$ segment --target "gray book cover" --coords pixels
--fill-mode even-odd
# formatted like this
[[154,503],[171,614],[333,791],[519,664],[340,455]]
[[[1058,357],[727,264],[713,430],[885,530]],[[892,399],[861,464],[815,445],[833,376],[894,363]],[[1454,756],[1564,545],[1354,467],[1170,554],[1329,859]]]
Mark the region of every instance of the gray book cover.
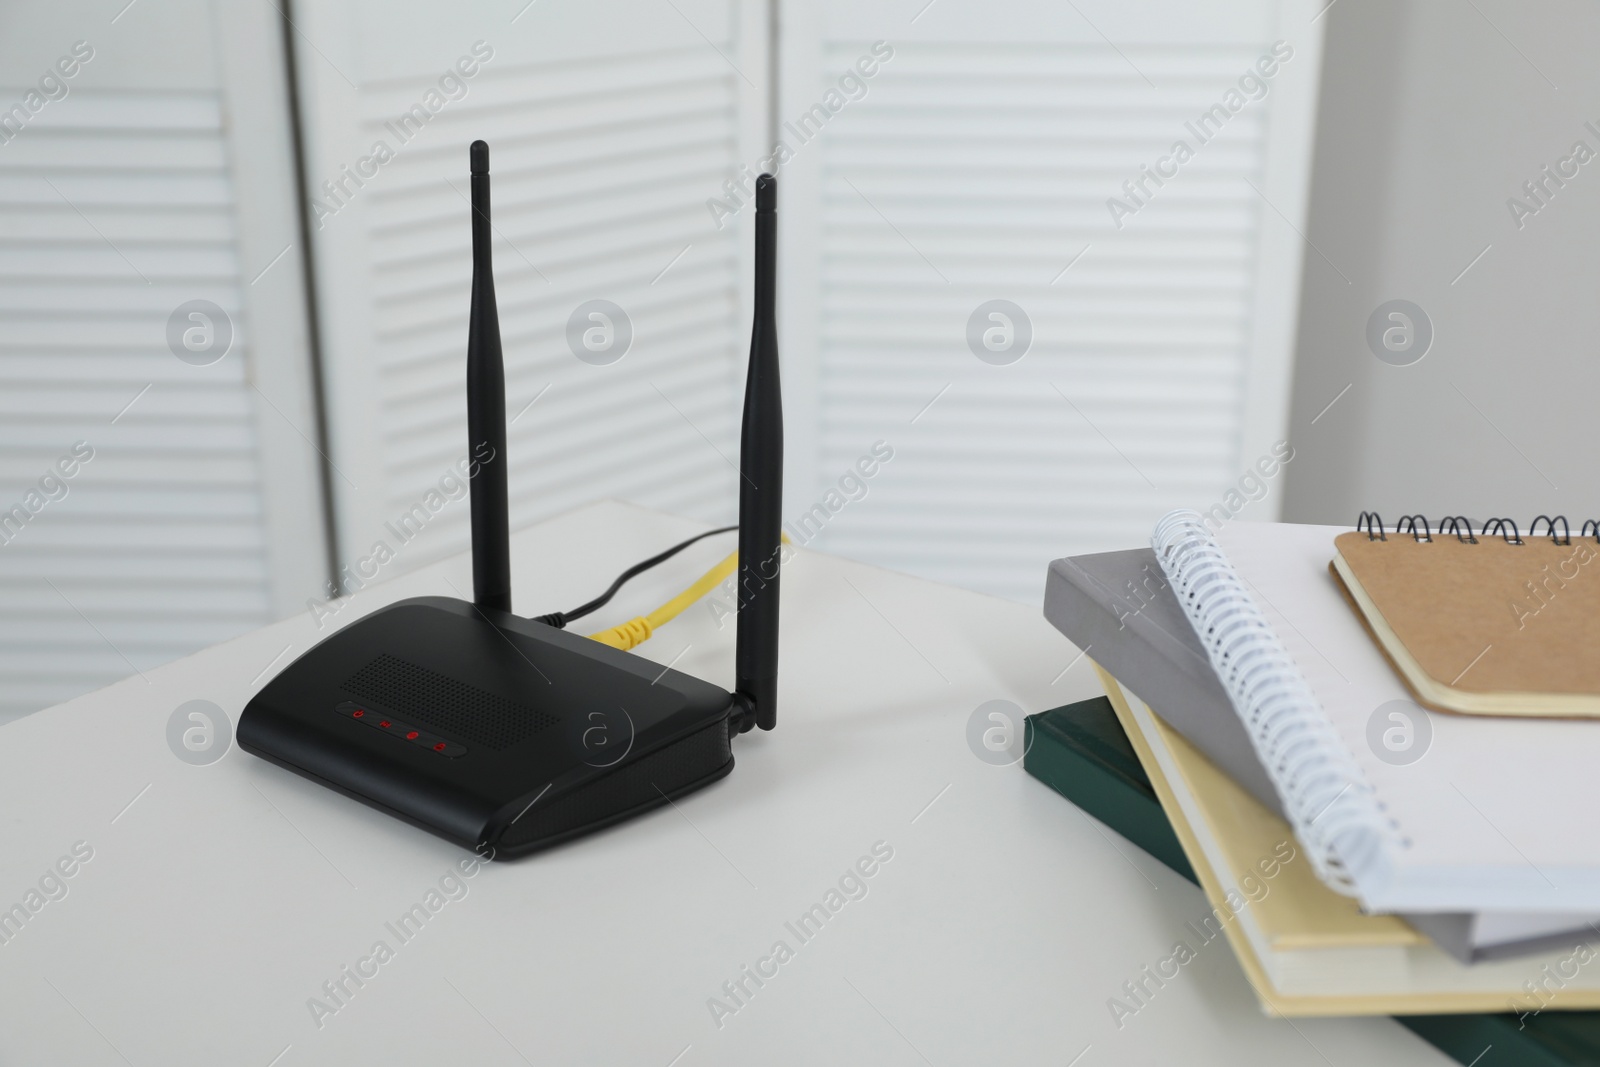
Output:
[[1283,816],[1282,803],[1258,759],[1246,731],[1150,548],[1080,555],[1051,562],[1044,599],[1044,616],[1080,649],[1151,707],[1159,710],[1164,720],[1271,811]]

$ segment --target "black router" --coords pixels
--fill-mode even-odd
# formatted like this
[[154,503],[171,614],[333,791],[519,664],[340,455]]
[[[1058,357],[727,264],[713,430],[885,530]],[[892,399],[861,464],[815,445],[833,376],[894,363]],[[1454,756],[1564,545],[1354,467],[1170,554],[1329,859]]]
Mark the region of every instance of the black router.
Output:
[[733,692],[511,611],[503,361],[492,273],[488,146],[480,140],[471,146],[473,281],[467,360],[469,454],[493,449],[471,484],[474,602],[434,596],[402,600],[346,626],[292,662],[251,700],[241,715],[236,736],[242,749],[482,854],[507,857],[533,852],[635,816],[719,779],[732,771],[731,735],[775,725],[781,519],[782,418],[775,322],[775,180],[768,174],[756,180],[755,303],[741,437],[736,685]]

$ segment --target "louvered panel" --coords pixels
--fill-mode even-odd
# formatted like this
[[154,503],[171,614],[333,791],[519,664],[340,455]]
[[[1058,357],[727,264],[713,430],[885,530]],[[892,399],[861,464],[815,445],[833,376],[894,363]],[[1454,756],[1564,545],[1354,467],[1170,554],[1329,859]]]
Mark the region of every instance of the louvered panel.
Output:
[[[703,451],[709,448],[692,428],[718,419],[724,377],[712,369],[688,365],[671,367],[647,384],[618,379],[566,384],[543,383],[548,390],[528,412],[539,411],[538,429],[562,442],[552,451],[523,453],[514,432],[522,428],[523,418],[513,422],[508,448],[534,466],[574,463],[577,469],[606,453],[638,454],[640,440],[648,441],[652,452],[671,447],[679,440],[695,440]],[[434,481],[443,469],[437,460],[442,450],[454,456],[465,452],[465,437],[458,418],[430,419],[427,425],[394,446],[391,471],[396,493],[403,499],[413,498],[414,480]],[[628,412],[633,420],[622,433],[611,421],[620,412]],[[540,394],[535,389],[513,400],[514,412]]]
[[[39,574],[68,575],[90,590],[89,583],[137,588],[154,610],[166,610],[166,596],[151,601],[148,590],[157,586],[177,597],[189,590],[201,596],[235,587],[258,590],[265,572],[261,554],[252,545],[223,549],[129,543],[122,541],[84,553],[79,546],[63,545],[24,550],[19,541],[0,554],[0,578],[19,587],[29,586],[40,596],[49,586],[36,580]],[[57,588],[64,590],[75,605],[78,601],[69,582],[56,582]],[[244,602],[229,592],[227,603]]]
[[[0,720],[34,710],[249,630],[272,618],[255,406],[244,370],[250,343],[220,99],[207,93],[98,93],[77,87],[68,103],[57,104],[0,153],[0,508],[10,508],[80,438],[94,449],[94,458],[0,550],[0,595],[13,610],[0,623]],[[175,358],[164,339],[168,315],[181,303],[201,297],[224,308],[236,328],[232,352],[212,367],[194,367]]]
[[[1061,555],[1141,544],[1159,513],[1180,503],[1209,504],[1254,456],[1241,455],[1259,280],[1263,186],[1273,97],[1248,105],[1119,231],[1111,225],[1106,199],[1187,133],[1184,125],[1211,104],[1272,44],[1270,36],[1185,46],[1117,41],[1124,58],[1100,41],[897,41],[864,100],[853,102],[804,148],[816,188],[817,491],[819,496],[880,438],[896,449],[863,498],[829,521],[817,544],[832,550],[1015,599],[1038,601],[1047,561]],[[1032,322],[1033,345],[1019,363],[987,366],[967,348],[967,319],[981,303],[997,297],[1020,304]],[[796,87],[785,95],[784,116],[793,119],[872,46],[870,38],[826,40],[817,54],[810,100]]]
[[[645,298],[634,301],[635,315],[647,315],[657,323],[653,338],[664,346],[698,348],[707,342],[706,334],[721,329],[737,309],[729,296],[718,293],[706,303],[696,299],[707,287],[722,288],[729,274],[726,263],[714,263],[685,269],[682,276],[647,287]],[[448,347],[464,348],[459,333],[459,313],[437,324],[385,337],[394,355],[390,365],[395,401],[402,404],[460,379],[460,367],[442,365],[437,352]],[[547,342],[551,333],[564,329],[571,295],[548,291],[541,285],[534,297],[501,312],[502,341],[508,350],[526,349]],[[526,370],[519,366],[508,368],[508,376]]]
[[[153,169],[138,171],[125,170],[112,166],[109,174],[96,173],[92,165],[81,171],[57,171],[53,179],[60,193],[25,173],[0,175],[0,196],[16,207],[56,209],[62,206],[62,196],[81,209],[158,209],[173,212],[171,220],[181,228],[184,210],[226,207],[231,201],[231,190],[226,174],[160,173]],[[41,139],[47,135],[48,123],[39,123]],[[123,225],[113,219],[108,237]],[[144,250],[148,254],[159,251],[159,247]],[[159,100],[150,101],[159,110]]]
[[[195,619],[204,619],[214,613],[214,596],[209,588],[189,587],[173,591],[159,612],[154,611],[137,585],[114,579],[79,584],[80,596],[74,596],[74,602],[87,613],[97,618],[129,617],[138,619],[177,615]],[[19,588],[12,606],[20,613],[51,609],[58,598],[46,585]],[[236,597],[249,598],[253,585],[249,581],[227,580],[220,583],[228,586]],[[0,663],[5,663],[12,654],[0,647]],[[52,650],[51,655],[71,655]]]
[[[466,452],[464,370],[470,271],[465,144],[480,136],[493,146],[496,277],[507,374],[512,522],[518,526],[605,495],[708,519],[728,520],[735,500],[737,392],[742,351],[737,228],[714,229],[704,201],[738,165],[740,89],[737,75],[713,50],[698,42],[566,63],[487,66],[465,100],[450,105],[385,168],[369,193],[367,216],[374,354],[381,418],[384,517],[392,521],[414,508]],[[575,358],[565,340],[566,321],[580,302],[607,298],[626,310],[634,330],[631,350],[618,364],[594,367]],[[398,571],[467,547],[468,508],[464,498],[446,504],[396,559]],[[361,140],[385,137],[387,121],[410,105],[413,85],[367,87],[362,94]]]

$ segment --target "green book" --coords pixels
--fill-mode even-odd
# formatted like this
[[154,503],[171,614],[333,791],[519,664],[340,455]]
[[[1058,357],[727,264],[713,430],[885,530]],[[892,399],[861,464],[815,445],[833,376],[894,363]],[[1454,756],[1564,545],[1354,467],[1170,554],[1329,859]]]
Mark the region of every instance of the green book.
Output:
[[[1027,717],[1030,734],[1023,765],[1030,774],[1192,882],[1198,883],[1155,793],[1107,698],[1098,697]],[[1600,1064],[1600,1012],[1548,1011],[1522,1019],[1515,1014],[1397,1016],[1395,1020],[1463,1065],[1474,1067],[1575,1067]]]

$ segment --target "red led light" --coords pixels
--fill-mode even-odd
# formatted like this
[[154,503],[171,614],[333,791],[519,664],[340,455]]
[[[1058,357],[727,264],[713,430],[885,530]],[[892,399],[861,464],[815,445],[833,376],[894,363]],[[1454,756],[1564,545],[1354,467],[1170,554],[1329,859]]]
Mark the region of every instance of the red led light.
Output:
[[406,740],[426,746],[442,756],[453,758],[464,755],[467,751],[463,746],[440,740],[435,736],[413,728],[409,724],[382,717],[381,712],[356,705],[353,700],[337,704],[335,710],[352,718],[362,720],[374,726],[403,735]]

